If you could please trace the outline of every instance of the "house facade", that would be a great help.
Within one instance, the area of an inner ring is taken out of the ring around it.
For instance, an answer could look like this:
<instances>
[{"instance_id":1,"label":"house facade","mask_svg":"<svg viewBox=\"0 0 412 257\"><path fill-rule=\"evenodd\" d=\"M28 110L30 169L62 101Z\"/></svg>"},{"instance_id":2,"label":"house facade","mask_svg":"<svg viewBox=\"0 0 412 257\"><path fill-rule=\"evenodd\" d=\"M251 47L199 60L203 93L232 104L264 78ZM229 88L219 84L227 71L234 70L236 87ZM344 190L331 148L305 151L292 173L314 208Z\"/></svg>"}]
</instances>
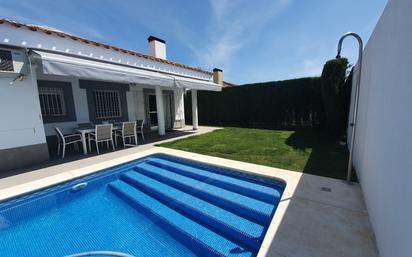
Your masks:
<instances>
[{"instance_id":1,"label":"house facade","mask_svg":"<svg viewBox=\"0 0 412 257\"><path fill-rule=\"evenodd\" d=\"M125 121L144 120L146 131L155 131L163 136L169 129L185 127L184 104L184 95L188 90L192 91L193 113L193 128L197 129L197 90L221 91L223 71L216 69L212 72L166 60L166 41L152 36L148 38L149 54L142 54L82 38L49 28L24 24L2 19L0 23L0 118L1 122L0 135L0 170L9 170L44 161L49 158L49 148L47 142L55 137L54 127L58 127L65 133L70 133L81 123L90 123L98 124L105 121Z\"/></svg>"}]
</instances>

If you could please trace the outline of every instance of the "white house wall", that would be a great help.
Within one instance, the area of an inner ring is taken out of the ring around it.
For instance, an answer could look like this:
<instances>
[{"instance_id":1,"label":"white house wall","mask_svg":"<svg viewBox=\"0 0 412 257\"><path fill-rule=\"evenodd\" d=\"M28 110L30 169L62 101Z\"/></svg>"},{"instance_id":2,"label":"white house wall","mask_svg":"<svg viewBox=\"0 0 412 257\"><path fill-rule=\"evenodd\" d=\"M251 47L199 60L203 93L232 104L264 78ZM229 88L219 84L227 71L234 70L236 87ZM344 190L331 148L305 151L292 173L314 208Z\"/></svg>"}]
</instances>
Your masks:
<instances>
[{"instance_id":1,"label":"white house wall","mask_svg":"<svg viewBox=\"0 0 412 257\"><path fill-rule=\"evenodd\" d=\"M27 165L38 163L48 160L49 154L41 114L36 78L32 73L27 73L23 81L16 81L11 85L10 83L18 74L9 74L7 75L0 73L0 168L0 172L21 168Z\"/></svg>"},{"instance_id":2,"label":"white house wall","mask_svg":"<svg viewBox=\"0 0 412 257\"><path fill-rule=\"evenodd\" d=\"M145 117L145 109L144 100L143 87L137 86L131 86L129 91L127 93L128 108L129 120L133 121L134 120L143 120Z\"/></svg>"},{"instance_id":3,"label":"white house wall","mask_svg":"<svg viewBox=\"0 0 412 257\"><path fill-rule=\"evenodd\" d=\"M38 95L37 84L32 83L31 76L27 76L25 80L21 81L16 81L12 86L10 83L14 77L6 76L0 73L0 115L1 119L0 138L0 149L5 149L31 145L45 143L45 138Z\"/></svg>"},{"instance_id":4,"label":"white house wall","mask_svg":"<svg viewBox=\"0 0 412 257\"><path fill-rule=\"evenodd\" d=\"M354 155L354 164L358 174L364 195L365 200L374 230L379 251L381 257L410 257L412 252L412 206L411 202L412 196L412 171L412 117L411 113L412 105L412 71L411 64L412 50L411 46L412 38L412 17L410 13L412 9L412 0L390 0L365 48L361 82L358 123Z\"/></svg>"},{"instance_id":5,"label":"white house wall","mask_svg":"<svg viewBox=\"0 0 412 257\"><path fill-rule=\"evenodd\" d=\"M132 120L141 120L145 119L145 107L144 100L143 87L131 87L129 92L128 93L132 94L133 100L132 104L132 108L134 109L133 115L132 117L129 111L129 119Z\"/></svg>"}]
</instances>

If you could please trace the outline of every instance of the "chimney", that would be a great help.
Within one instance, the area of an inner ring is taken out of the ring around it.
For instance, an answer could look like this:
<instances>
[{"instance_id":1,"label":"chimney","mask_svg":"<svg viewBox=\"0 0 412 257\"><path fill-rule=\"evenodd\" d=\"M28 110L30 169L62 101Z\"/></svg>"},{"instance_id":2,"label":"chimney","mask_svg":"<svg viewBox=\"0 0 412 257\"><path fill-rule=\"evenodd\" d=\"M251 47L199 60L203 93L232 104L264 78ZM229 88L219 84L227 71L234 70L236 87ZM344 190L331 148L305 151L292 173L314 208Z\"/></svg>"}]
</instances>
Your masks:
<instances>
[{"instance_id":1,"label":"chimney","mask_svg":"<svg viewBox=\"0 0 412 257\"><path fill-rule=\"evenodd\" d=\"M223 86L223 71L221 69L215 68L213 70L213 82L215 83Z\"/></svg>"},{"instance_id":2,"label":"chimney","mask_svg":"<svg viewBox=\"0 0 412 257\"><path fill-rule=\"evenodd\" d=\"M150 55L157 58L166 59L166 41L163 40L159 38L153 36L149 36L148 38L149 46L149 55Z\"/></svg>"}]
</instances>

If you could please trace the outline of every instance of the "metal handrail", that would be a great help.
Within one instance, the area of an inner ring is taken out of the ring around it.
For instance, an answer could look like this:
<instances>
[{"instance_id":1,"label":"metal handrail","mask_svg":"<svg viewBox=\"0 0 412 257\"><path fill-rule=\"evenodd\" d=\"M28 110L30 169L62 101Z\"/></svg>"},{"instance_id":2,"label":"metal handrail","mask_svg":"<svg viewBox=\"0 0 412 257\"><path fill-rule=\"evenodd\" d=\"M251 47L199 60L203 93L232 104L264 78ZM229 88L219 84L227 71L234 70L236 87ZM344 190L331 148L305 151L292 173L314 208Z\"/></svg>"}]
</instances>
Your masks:
<instances>
[{"instance_id":1,"label":"metal handrail","mask_svg":"<svg viewBox=\"0 0 412 257\"><path fill-rule=\"evenodd\" d=\"M64 257L76 257L89 256L104 255L108 256L125 257L135 257L135 256L124 253L119 252L107 251L92 251L88 252L78 253L72 255L68 255Z\"/></svg>"}]
</instances>

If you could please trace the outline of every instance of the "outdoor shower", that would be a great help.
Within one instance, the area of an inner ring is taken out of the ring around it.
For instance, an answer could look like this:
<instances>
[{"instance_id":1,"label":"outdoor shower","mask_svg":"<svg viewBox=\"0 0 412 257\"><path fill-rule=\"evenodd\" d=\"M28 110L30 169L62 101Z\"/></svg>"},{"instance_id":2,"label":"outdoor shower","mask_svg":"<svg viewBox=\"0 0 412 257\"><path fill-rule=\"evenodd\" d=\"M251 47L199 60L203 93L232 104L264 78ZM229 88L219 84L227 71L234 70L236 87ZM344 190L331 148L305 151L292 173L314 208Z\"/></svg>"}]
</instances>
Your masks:
<instances>
[{"instance_id":1,"label":"outdoor shower","mask_svg":"<svg viewBox=\"0 0 412 257\"><path fill-rule=\"evenodd\" d=\"M338 52L336 58L340 58L342 44L344 39L349 36L354 36L357 40L359 45L358 58L358 71L355 88L354 103L353 115L352 120L349 124L352 128L350 143L349 157L347 169L347 182L351 182L351 174L353 166L352 163L353 153L355 141L356 128L357 114L358 110L359 94L361 78L362 64L363 42L361 38L358 34L352 32L348 32L341 37L338 44Z\"/></svg>"}]
</instances>

